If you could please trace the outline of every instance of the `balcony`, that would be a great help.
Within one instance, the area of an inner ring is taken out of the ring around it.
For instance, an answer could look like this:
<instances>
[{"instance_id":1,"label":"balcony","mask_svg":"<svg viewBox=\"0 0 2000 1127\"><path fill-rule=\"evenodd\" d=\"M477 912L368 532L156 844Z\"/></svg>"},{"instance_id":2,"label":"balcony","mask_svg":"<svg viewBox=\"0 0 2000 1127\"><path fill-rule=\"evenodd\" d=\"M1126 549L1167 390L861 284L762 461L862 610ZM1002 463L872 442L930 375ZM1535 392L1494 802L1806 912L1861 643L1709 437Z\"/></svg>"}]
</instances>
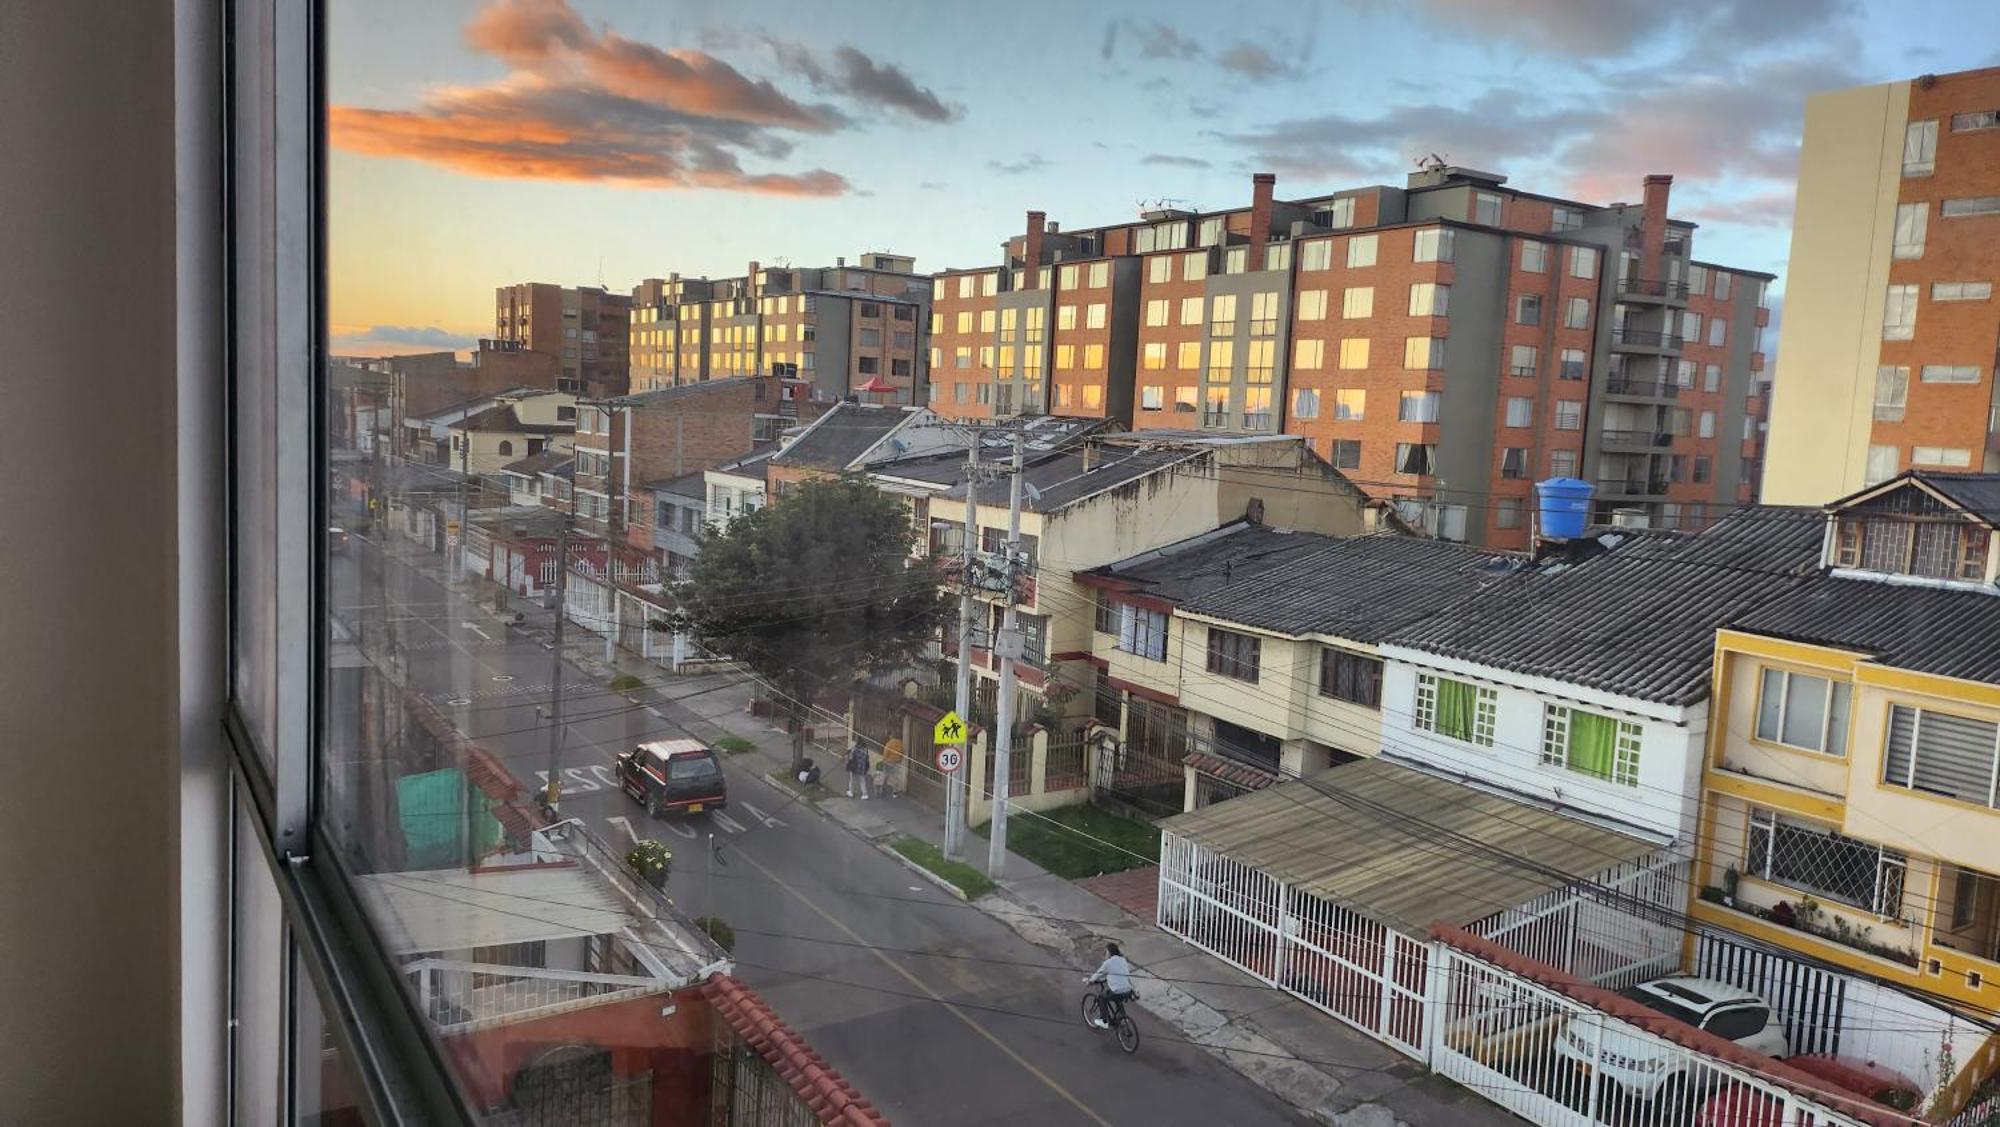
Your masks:
<instances>
[{"instance_id":1,"label":"balcony","mask_svg":"<svg viewBox=\"0 0 2000 1127\"><path fill-rule=\"evenodd\" d=\"M1638 430L1624 429L1607 429L1602 432L1602 444L1607 450L1616 448L1646 451L1672 446L1673 434L1647 429Z\"/></svg>"},{"instance_id":2,"label":"balcony","mask_svg":"<svg viewBox=\"0 0 2000 1127\"><path fill-rule=\"evenodd\" d=\"M1624 298L1647 298L1665 301L1680 301L1687 298L1689 291L1686 282L1655 279L1620 277L1617 283L1619 295Z\"/></svg>"},{"instance_id":3,"label":"balcony","mask_svg":"<svg viewBox=\"0 0 2000 1127\"><path fill-rule=\"evenodd\" d=\"M1606 391L1607 395L1652 399L1677 399L1679 386L1669 381L1636 379L1614 376L1607 381Z\"/></svg>"},{"instance_id":4,"label":"balcony","mask_svg":"<svg viewBox=\"0 0 2000 1127\"><path fill-rule=\"evenodd\" d=\"M1678 334L1655 330L1620 327L1612 331L1612 346L1623 350L1678 351L1684 343Z\"/></svg>"},{"instance_id":5,"label":"balcony","mask_svg":"<svg viewBox=\"0 0 2000 1127\"><path fill-rule=\"evenodd\" d=\"M1622 478L1600 479L1595 483L1600 496L1633 497L1657 497L1666 495L1670 483L1665 477L1647 478Z\"/></svg>"}]
</instances>

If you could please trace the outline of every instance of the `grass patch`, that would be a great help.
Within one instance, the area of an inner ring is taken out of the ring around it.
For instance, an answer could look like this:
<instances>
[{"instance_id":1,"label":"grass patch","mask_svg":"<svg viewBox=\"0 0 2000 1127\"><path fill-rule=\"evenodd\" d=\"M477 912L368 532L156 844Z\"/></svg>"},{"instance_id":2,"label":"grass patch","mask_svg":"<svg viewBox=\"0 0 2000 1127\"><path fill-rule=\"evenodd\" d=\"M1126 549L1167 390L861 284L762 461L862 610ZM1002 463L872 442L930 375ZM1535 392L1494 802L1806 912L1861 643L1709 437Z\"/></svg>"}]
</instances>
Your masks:
<instances>
[{"instance_id":1,"label":"grass patch","mask_svg":"<svg viewBox=\"0 0 2000 1127\"><path fill-rule=\"evenodd\" d=\"M644 683L638 676L622 673L610 679L607 687L614 692L625 692L642 688Z\"/></svg>"},{"instance_id":2,"label":"grass patch","mask_svg":"<svg viewBox=\"0 0 2000 1127\"><path fill-rule=\"evenodd\" d=\"M814 802L829 795L826 789L818 783L801 783L791 772L780 770L771 773L766 776L807 800Z\"/></svg>"},{"instance_id":3,"label":"grass patch","mask_svg":"<svg viewBox=\"0 0 2000 1127\"><path fill-rule=\"evenodd\" d=\"M730 755L738 755L754 751L757 747L750 739L734 734L726 734L714 741L715 749Z\"/></svg>"},{"instance_id":4,"label":"grass patch","mask_svg":"<svg viewBox=\"0 0 2000 1127\"><path fill-rule=\"evenodd\" d=\"M1115 815L1085 803L1033 814L1015 810L1009 820L1008 850L1026 858L1053 874L1072 880L1158 863L1160 831L1153 825ZM980 836L990 836L990 823L975 827Z\"/></svg>"},{"instance_id":5,"label":"grass patch","mask_svg":"<svg viewBox=\"0 0 2000 1127\"><path fill-rule=\"evenodd\" d=\"M969 865L945 858L937 847L926 841L911 837L902 837L891 846L901 855L944 879L959 889L970 899L975 899L993 890L996 886L987 876Z\"/></svg>"}]
</instances>

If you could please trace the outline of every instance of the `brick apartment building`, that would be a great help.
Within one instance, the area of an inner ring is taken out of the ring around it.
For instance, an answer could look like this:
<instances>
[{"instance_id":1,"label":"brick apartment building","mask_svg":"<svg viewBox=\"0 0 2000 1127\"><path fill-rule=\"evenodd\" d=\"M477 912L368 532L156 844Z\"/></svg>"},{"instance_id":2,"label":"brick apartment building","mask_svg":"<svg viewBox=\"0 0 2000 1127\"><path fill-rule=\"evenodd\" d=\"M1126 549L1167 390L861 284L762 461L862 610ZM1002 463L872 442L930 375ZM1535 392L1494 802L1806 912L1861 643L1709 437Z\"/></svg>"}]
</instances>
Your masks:
<instances>
[{"instance_id":1,"label":"brick apartment building","mask_svg":"<svg viewBox=\"0 0 2000 1127\"><path fill-rule=\"evenodd\" d=\"M382 399L371 420L377 436L386 436L389 450L397 457L422 457L408 448L405 419L423 417L471 399L521 388L556 390L559 358L525 350L519 342L482 339L466 362L451 351L371 358L337 357L337 366L352 370L346 381L363 381Z\"/></svg>"},{"instance_id":2,"label":"brick apartment building","mask_svg":"<svg viewBox=\"0 0 2000 1127\"><path fill-rule=\"evenodd\" d=\"M1403 189L1377 185L1292 201L1277 199L1270 174L1255 176L1250 207L1214 212L1152 207L1134 223L1062 232L1031 211L1024 233L1008 241L1003 268L941 271L933 280L931 407L944 418L971 419L1040 411L1113 417L1139 430L1161 428L1300 434L1353 480L1445 536L1506 548L1528 543L1533 480L1568 475L1596 481L1599 516L1639 508L1658 526L1695 528L1756 494L1764 294L1772 275L1710 264L1692 257L1694 225L1668 217L1671 177L1648 177L1639 202L1597 206L1514 190L1497 174L1438 164L1412 173Z\"/></svg>"},{"instance_id":3,"label":"brick apartment building","mask_svg":"<svg viewBox=\"0 0 2000 1127\"><path fill-rule=\"evenodd\" d=\"M548 283L523 283L496 288L495 338L518 343L525 350L555 357L559 363L558 388L589 397L605 397L623 394L628 390L628 340L632 296L592 287L565 287Z\"/></svg>"},{"instance_id":4,"label":"brick apartment building","mask_svg":"<svg viewBox=\"0 0 2000 1127\"><path fill-rule=\"evenodd\" d=\"M1992 292L2000 267L2000 67L1823 93L1808 100L1770 446L1772 457L1766 496L1780 502L1822 504L1914 468L2000 472L2000 383L1994 378L2000 333Z\"/></svg>"},{"instance_id":5,"label":"brick apartment building","mask_svg":"<svg viewBox=\"0 0 2000 1127\"><path fill-rule=\"evenodd\" d=\"M877 378L895 387L897 402L921 401L926 376L924 331L930 302L929 278L913 273L913 258L870 252L852 266L842 257L831 267L801 268L750 263L744 275L719 279L670 277L643 281L631 294L631 391L639 392L727 377L784 373L810 382L816 398L832 402Z\"/></svg>"}]
</instances>

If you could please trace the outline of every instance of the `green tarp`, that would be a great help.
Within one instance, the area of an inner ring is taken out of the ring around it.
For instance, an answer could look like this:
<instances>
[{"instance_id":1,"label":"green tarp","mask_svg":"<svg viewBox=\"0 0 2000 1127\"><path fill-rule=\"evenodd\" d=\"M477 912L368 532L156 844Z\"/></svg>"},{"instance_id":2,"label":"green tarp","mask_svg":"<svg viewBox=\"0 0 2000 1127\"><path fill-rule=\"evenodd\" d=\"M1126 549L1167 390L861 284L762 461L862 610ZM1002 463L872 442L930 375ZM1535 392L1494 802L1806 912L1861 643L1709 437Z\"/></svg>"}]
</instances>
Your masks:
<instances>
[{"instance_id":1,"label":"green tarp","mask_svg":"<svg viewBox=\"0 0 2000 1127\"><path fill-rule=\"evenodd\" d=\"M492 800L467 781L464 772L456 767L404 777L397 780L397 800L405 847L404 866L413 869L469 867L503 842L503 828L491 812Z\"/></svg>"}]
</instances>

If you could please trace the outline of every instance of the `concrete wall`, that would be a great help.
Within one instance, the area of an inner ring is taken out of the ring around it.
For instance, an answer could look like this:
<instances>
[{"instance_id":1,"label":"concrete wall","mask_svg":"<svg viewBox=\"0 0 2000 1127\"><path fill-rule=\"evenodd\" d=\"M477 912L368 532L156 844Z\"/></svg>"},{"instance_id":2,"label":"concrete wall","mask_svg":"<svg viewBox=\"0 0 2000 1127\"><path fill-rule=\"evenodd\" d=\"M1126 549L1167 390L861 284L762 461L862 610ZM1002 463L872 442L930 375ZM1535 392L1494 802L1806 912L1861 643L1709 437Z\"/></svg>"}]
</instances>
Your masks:
<instances>
[{"instance_id":1,"label":"concrete wall","mask_svg":"<svg viewBox=\"0 0 2000 1127\"><path fill-rule=\"evenodd\" d=\"M1483 544L1489 515L1485 510L1486 492L1497 471L1494 437L1499 400L1499 375L1506 360L1500 356L1501 333L1508 315L1507 281L1512 271L1508 256L1516 245L1512 239L1467 229L1453 230L1452 290L1435 468L1441 501L1468 506L1467 540ZM1448 193L1422 193L1417 199L1430 204ZM1389 302L1407 301L1407 289L1387 294ZM1469 204L1469 195L1458 199L1458 218ZM1545 427L1553 424L1553 407L1539 422ZM1559 311L1547 310L1545 316L1553 319ZM1393 412L1395 403L1383 405Z\"/></svg>"},{"instance_id":2,"label":"concrete wall","mask_svg":"<svg viewBox=\"0 0 2000 1127\"><path fill-rule=\"evenodd\" d=\"M182 917L183 892L220 881L219 832L218 786L217 681L196 675L207 695L197 707L181 699L181 599L220 574L178 566L179 521L199 514L179 507L177 437L219 450L210 417L183 419L175 366L201 363L214 381L218 356L177 354L177 274L176 173L186 175L190 210L218 197L208 169L176 169L175 6L115 0L10 6L0 38L0 182L1 338L9 342L10 406L0 417L0 446L14 471L0 476L0 511L35 535L10 537L0 549L0 569L18 588L0 615L9 643L0 655L0 730L5 732L8 784L0 794L0 1045L0 1121L15 1123L137 1123L222 1121L212 1092L179 1088L181 1057L219 1069L220 967L181 939L217 934L218 919ZM203 733L204 798L182 798L184 721ZM116 309L121 363L107 365L87 342L104 338L104 310ZM89 420L94 442L82 449L49 419ZM221 542L216 527L195 525L191 548ZM194 1034L181 1038L182 986ZM205 819L183 825L182 814L202 807ZM210 298L220 291L212 275L200 280Z\"/></svg>"},{"instance_id":3,"label":"concrete wall","mask_svg":"<svg viewBox=\"0 0 2000 1127\"><path fill-rule=\"evenodd\" d=\"M1820 504L1862 487L1871 424L1875 369L1878 362L1909 93L1907 82L1823 93L1808 100L1769 435L1762 499L1773 504Z\"/></svg>"}]
</instances>

